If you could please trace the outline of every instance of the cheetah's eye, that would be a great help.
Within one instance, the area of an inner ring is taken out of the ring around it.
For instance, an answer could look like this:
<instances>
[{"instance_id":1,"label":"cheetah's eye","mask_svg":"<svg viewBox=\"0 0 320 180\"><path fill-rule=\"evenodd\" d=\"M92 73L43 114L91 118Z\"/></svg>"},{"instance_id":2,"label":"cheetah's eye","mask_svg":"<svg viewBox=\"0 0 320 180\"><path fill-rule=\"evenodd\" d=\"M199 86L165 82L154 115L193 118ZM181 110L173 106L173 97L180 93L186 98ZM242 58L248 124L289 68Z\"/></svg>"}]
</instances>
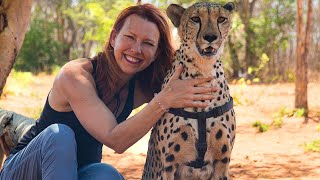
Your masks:
<instances>
[{"instance_id":1,"label":"cheetah's eye","mask_svg":"<svg viewBox=\"0 0 320 180\"><path fill-rule=\"evenodd\" d=\"M224 17L219 17L217 21L218 23L222 23L226 21L228 19Z\"/></svg>"},{"instance_id":2,"label":"cheetah's eye","mask_svg":"<svg viewBox=\"0 0 320 180\"><path fill-rule=\"evenodd\" d=\"M191 20L196 23L199 23L200 22L200 18L198 17L192 17Z\"/></svg>"}]
</instances>

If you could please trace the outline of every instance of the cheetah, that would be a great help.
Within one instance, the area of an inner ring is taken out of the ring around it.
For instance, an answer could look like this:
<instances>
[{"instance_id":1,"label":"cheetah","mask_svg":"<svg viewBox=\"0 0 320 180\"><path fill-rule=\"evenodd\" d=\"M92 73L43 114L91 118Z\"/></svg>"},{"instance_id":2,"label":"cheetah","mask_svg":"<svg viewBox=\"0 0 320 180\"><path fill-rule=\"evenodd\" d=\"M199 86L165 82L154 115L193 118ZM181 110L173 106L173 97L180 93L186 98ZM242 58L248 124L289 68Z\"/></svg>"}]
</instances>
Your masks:
<instances>
[{"instance_id":1,"label":"cheetah","mask_svg":"<svg viewBox=\"0 0 320 180\"><path fill-rule=\"evenodd\" d=\"M172 4L168 7L166 12L169 18L177 29L181 40L180 48L175 52L173 66L164 80L163 88L181 63L184 68L184 72L180 75L180 79L190 79L194 78L214 76L214 79L204 86L216 86L218 90L214 93L215 97L213 100L206 100L210 105L205 108L193 108L171 109L165 113L152 129L148 146L147 156L142 177L142 179L183 179L202 180L206 179L223 180L229 180L229 170L230 156L234 145L236 124L235 113L233 109L233 100L229 93L229 88L226 81L221 59L226 38L231 28L231 18L235 5L231 2L224 4L201 2L193 5L186 9L176 4Z\"/></svg>"}]
</instances>

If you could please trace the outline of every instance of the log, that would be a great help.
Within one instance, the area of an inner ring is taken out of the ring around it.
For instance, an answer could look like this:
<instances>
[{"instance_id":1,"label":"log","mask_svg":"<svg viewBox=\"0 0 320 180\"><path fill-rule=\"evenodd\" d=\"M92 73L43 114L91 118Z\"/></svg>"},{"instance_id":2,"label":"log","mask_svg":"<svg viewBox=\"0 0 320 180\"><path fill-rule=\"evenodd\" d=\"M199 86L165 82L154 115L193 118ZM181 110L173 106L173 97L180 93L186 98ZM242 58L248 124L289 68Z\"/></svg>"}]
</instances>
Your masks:
<instances>
[{"instance_id":1,"label":"log","mask_svg":"<svg viewBox=\"0 0 320 180\"><path fill-rule=\"evenodd\" d=\"M1 143L5 143L8 146L10 150L16 147L17 144L27 131L35 124L35 120L14 112L5 110L0 108L0 137L5 141ZM0 162L2 162L4 157L5 150L1 145L0 152Z\"/></svg>"}]
</instances>

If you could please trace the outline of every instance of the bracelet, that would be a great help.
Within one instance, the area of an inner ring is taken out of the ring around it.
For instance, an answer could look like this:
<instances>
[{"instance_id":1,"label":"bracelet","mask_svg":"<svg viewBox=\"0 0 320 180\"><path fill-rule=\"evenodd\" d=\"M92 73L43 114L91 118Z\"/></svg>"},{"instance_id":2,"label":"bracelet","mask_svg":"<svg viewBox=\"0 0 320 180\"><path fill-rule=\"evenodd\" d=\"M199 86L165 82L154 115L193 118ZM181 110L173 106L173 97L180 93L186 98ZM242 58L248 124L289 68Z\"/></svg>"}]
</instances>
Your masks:
<instances>
[{"instance_id":1,"label":"bracelet","mask_svg":"<svg viewBox=\"0 0 320 180\"><path fill-rule=\"evenodd\" d=\"M168 109L162 104L160 102L157 97L157 93L154 93L155 100L156 102L159 106L164 112L168 112Z\"/></svg>"}]
</instances>

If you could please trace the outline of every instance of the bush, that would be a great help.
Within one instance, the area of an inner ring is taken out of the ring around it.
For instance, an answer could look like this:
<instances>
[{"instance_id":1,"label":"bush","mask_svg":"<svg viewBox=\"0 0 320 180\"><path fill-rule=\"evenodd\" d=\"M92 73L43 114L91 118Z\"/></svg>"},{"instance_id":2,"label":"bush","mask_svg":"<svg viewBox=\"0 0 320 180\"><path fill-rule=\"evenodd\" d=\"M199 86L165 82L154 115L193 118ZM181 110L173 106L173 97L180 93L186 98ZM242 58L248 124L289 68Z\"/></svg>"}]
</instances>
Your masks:
<instances>
[{"instance_id":1,"label":"bush","mask_svg":"<svg viewBox=\"0 0 320 180\"><path fill-rule=\"evenodd\" d=\"M316 140L308 144L304 144L304 148L306 152L307 151L320 152L320 140Z\"/></svg>"},{"instance_id":2,"label":"bush","mask_svg":"<svg viewBox=\"0 0 320 180\"><path fill-rule=\"evenodd\" d=\"M268 131L270 126L261 122L261 121L258 120L252 124L252 126L257 128L259 132L264 132Z\"/></svg>"},{"instance_id":3,"label":"bush","mask_svg":"<svg viewBox=\"0 0 320 180\"><path fill-rule=\"evenodd\" d=\"M31 72L36 74L43 71L51 73L53 70L54 66L63 64L66 58L63 57L62 49L63 45L54 38L54 33L57 29L57 25L55 23L51 22L39 17L35 17L30 24L30 28L26 35L23 45L20 52L14 65L14 69L21 71L26 71Z\"/></svg>"},{"instance_id":4,"label":"bush","mask_svg":"<svg viewBox=\"0 0 320 180\"><path fill-rule=\"evenodd\" d=\"M276 128L281 128L283 124L283 119L280 117L276 118L275 118L271 124L271 126L275 127Z\"/></svg>"}]
</instances>

